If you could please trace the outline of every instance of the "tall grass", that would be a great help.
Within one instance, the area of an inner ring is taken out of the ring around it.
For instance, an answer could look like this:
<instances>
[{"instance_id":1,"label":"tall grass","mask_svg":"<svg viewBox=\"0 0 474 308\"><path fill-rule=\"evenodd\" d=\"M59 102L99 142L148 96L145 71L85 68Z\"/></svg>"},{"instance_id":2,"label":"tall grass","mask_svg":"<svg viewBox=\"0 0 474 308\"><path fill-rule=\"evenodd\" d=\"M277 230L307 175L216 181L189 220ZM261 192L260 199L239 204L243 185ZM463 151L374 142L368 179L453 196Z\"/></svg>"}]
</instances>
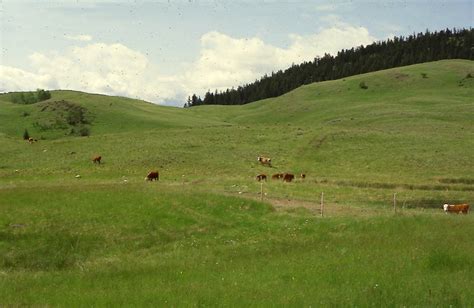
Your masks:
<instances>
[{"instance_id":1,"label":"tall grass","mask_svg":"<svg viewBox=\"0 0 474 308\"><path fill-rule=\"evenodd\" d=\"M1 224L0 296L2 304L103 305L183 305L190 304L223 305L423 305L435 304L469 306L473 304L472 278L474 265L470 257L474 248L470 243L473 230L472 216L447 216L441 213L405 214L359 218L341 217L321 219L307 211L284 213L273 210L269 205L238 198L206 194L179 194L148 185L126 186L121 187L97 186L74 192L74 187L64 187L47 190L55 196L49 198L41 189L19 190L2 190L0 200Z\"/></svg>"}]
</instances>

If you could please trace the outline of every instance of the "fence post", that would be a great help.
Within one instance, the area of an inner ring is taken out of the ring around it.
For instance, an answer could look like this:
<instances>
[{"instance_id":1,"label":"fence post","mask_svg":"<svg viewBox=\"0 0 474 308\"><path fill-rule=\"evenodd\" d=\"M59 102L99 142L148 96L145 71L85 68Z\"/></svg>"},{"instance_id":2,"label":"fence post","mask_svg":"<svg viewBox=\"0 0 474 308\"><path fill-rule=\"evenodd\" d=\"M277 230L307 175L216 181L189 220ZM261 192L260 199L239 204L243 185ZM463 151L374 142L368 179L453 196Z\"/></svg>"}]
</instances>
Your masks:
<instances>
[{"instance_id":1,"label":"fence post","mask_svg":"<svg viewBox=\"0 0 474 308\"><path fill-rule=\"evenodd\" d=\"M396 193L394 193L393 196L393 208L395 214L396 212Z\"/></svg>"},{"instance_id":2,"label":"fence post","mask_svg":"<svg viewBox=\"0 0 474 308\"><path fill-rule=\"evenodd\" d=\"M321 193L320 209L320 213L321 217L323 217L324 205L324 192Z\"/></svg>"}]
</instances>

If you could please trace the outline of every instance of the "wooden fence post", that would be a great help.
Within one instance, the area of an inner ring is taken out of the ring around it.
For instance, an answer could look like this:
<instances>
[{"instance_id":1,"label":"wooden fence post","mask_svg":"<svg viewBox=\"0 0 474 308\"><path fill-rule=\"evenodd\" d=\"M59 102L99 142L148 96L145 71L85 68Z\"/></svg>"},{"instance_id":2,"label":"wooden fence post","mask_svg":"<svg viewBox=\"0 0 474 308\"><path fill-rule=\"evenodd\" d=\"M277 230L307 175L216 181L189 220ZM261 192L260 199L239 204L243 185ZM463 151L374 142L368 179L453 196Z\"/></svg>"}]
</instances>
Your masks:
<instances>
[{"instance_id":1,"label":"wooden fence post","mask_svg":"<svg viewBox=\"0 0 474 308\"><path fill-rule=\"evenodd\" d=\"M322 192L321 195L320 209L320 213L321 217L323 217L324 207L324 192Z\"/></svg>"},{"instance_id":2,"label":"wooden fence post","mask_svg":"<svg viewBox=\"0 0 474 308\"><path fill-rule=\"evenodd\" d=\"M394 193L393 196L393 208L395 214L396 212L396 193Z\"/></svg>"}]
</instances>

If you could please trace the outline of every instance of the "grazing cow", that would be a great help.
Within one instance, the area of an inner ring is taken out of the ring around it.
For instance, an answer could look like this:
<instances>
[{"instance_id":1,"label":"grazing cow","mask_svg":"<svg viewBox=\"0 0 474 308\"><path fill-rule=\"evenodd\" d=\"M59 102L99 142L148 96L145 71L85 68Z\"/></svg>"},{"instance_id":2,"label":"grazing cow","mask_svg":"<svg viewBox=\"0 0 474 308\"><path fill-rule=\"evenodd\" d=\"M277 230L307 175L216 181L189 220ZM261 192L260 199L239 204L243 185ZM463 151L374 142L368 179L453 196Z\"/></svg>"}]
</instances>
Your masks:
<instances>
[{"instance_id":1,"label":"grazing cow","mask_svg":"<svg viewBox=\"0 0 474 308\"><path fill-rule=\"evenodd\" d=\"M265 181L267 180L267 176L264 174L260 174L256 176L256 180L259 181L265 180Z\"/></svg>"},{"instance_id":2,"label":"grazing cow","mask_svg":"<svg viewBox=\"0 0 474 308\"><path fill-rule=\"evenodd\" d=\"M37 142L37 139L35 139L31 137L29 139L28 137L28 141L31 145L31 143Z\"/></svg>"},{"instance_id":3,"label":"grazing cow","mask_svg":"<svg viewBox=\"0 0 474 308\"><path fill-rule=\"evenodd\" d=\"M469 205L467 204L451 205L445 204L444 203L443 208L446 214L449 212L456 213L461 213L468 214L469 209Z\"/></svg>"},{"instance_id":4,"label":"grazing cow","mask_svg":"<svg viewBox=\"0 0 474 308\"><path fill-rule=\"evenodd\" d=\"M290 182L296 177L293 174L285 173L283 177L283 181L286 182Z\"/></svg>"},{"instance_id":5,"label":"grazing cow","mask_svg":"<svg viewBox=\"0 0 474 308\"><path fill-rule=\"evenodd\" d=\"M271 167L271 158L266 157L262 157L260 156L256 159L263 165L269 165L267 166Z\"/></svg>"},{"instance_id":6,"label":"grazing cow","mask_svg":"<svg viewBox=\"0 0 474 308\"><path fill-rule=\"evenodd\" d=\"M152 171L148 173L148 174L145 178L146 181L151 181L155 180L158 181L159 179L159 172L157 171Z\"/></svg>"},{"instance_id":7,"label":"grazing cow","mask_svg":"<svg viewBox=\"0 0 474 308\"><path fill-rule=\"evenodd\" d=\"M303 181L306 177L306 174L302 173L301 172L300 176Z\"/></svg>"},{"instance_id":8,"label":"grazing cow","mask_svg":"<svg viewBox=\"0 0 474 308\"><path fill-rule=\"evenodd\" d=\"M97 163L100 164L101 162L101 156L96 156L92 159L93 163Z\"/></svg>"},{"instance_id":9,"label":"grazing cow","mask_svg":"<svg viewBox=\"0 0 474 308\"><path fill-rule=\"evenodd\" d=\"M272 179L279 180L277 179L282 179L284 175L281 173L276 173L278 174L274 174L272 175Z\"/></svg>"}]
</instances>

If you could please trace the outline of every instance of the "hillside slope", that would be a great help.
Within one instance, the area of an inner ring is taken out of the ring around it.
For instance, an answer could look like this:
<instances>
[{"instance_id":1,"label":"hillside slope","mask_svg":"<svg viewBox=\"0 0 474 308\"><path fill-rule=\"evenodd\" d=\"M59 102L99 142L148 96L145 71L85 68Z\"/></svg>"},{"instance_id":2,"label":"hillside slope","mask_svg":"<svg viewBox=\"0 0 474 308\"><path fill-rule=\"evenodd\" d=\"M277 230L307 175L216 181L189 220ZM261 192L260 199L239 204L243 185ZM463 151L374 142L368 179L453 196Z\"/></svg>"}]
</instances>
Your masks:
<instances>
[{"instance_id":1,"label":"hillside slope","mask_svg":"<svg viewBox=\"0 0 474 308\"><path fill-rule=\"evenodd\" d=\"M87 121L90 126L90 135L137 131L146 131L152 129L218 125L224 125L218 121L213 122L207 119L197 118L185 113L184 109L160 106L143 101L121 97L116 97L72 91L51 91L52 96L49 100L29 105L14 104L10 102L10 94L0 94L0 132L12 137L22 136L25 128L32 135L42 139L55 139L68 136L72 127L65 122L67 115L61 114L65 112L64 108L56 108L62 104L71 104L85 108Z\"/></svg>"},{"instance_id":2,"label":"hillside slope","mask_svg":"<svg viewBox=\"0 0 474 308\"><path fill-rule=\"evenodd\" d=\"M416 178L413 173L419 173L425 177L442 177L443 173L455 177L472 177L472 152L474 148L474 80L474 62L466 60L447 60L370 73L340 80L316 83L299 88L283 96L242 106L205 106L192 108L197 115L205 115L213 119L225 120L242 125L261 126L261 135L268 138L279 132L290 137L280 139L280 150L276 156L281 156L285 152L292 156L298 169L315 171L320 175L350 177L363 181L374 176L384 181L393 181L402 178ZM369 88L363 89L359 86L363 82Z\"/></svg>"},{"instance_id":3,"label":"hillside slope","mask_svg":"<svg viewBox=\"0 0 474 308\"><path fill-rule=\"evenodd\" d=\"M63 179L65 170L70 174L91 172L92 179L106 181L128 175L143 180L143 173L152 168L162 169L170 181L180 181L184 178L201 182L218 190L230 190L226 184L246 183L260 172L271 173L282 172L307 173L313 181L356 186L411 187L419 185L443 191L447 188L471 191L470 187L446 187L447 183L463 185L473 183L474 168L471 154L474 150L474 77L474 65L472 61L450 60L415 65L305 86L283 96L242 106L206 106L183 109L158 106L141 101L68 91L54 91L50 101L66 100L84 106L91 115L91 134L89 138L65 137L67 130L41 131L31 124L42 117L41 105L49 101L33 105L16 105L0 100L0 131L6 137L0 138L2 163L0 173L16 178L15 169L33 168L40 178L45 173L53 179ZM21 138L24 128L28 128L30 135L47 138L41 144L25 151L25 143ZM90 156L101 153L107 163L100 171L88 169ZM273 157L273 169L261 167L256 160L258 154ZM302 198L311 195L310 191L303 189L298 193ZM288 188L282 187L278 194L285 195ZM24 109L31 113L26 117L21 114ZM360 87L361 81L366 84L367 90ZM75 156L66 156L71 152L79 153ZM433 197L435 204L440 197Z\"/></svg>"}]
</instances>

